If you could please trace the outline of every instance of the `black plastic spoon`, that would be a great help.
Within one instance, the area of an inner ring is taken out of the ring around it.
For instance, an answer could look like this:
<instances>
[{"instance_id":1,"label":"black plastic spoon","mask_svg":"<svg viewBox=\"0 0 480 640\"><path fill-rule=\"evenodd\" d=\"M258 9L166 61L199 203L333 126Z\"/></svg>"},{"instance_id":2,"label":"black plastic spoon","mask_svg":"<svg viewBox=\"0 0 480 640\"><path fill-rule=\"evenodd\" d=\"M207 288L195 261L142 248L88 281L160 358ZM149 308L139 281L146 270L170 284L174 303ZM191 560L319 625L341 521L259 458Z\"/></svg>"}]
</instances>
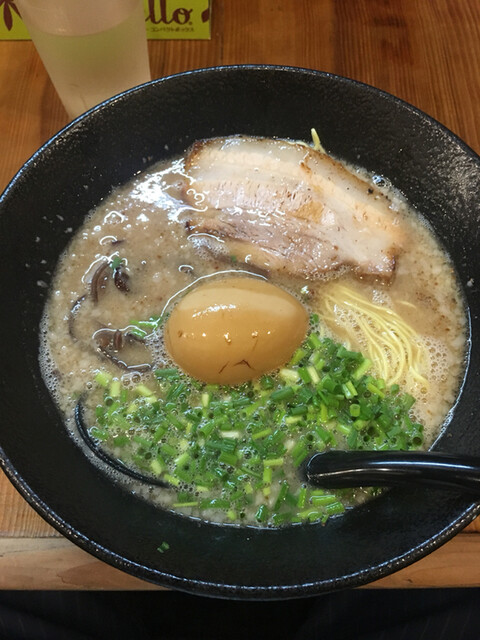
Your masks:
<instances>
[{"instance_id":1,"label":"black plastic spoon","mask_svg":"<svg viewBox=\"0 0 480 640\"><path fill-rule=\"evenodd\" d=\"M449 487L480 495L480 458L435 452L373 451L349 451L332 450L314 455L306 462L304 469L306 478L309 483L328 488L339 488L369 486L389 486L410 484Z\"/></svg>"}]
</instances>

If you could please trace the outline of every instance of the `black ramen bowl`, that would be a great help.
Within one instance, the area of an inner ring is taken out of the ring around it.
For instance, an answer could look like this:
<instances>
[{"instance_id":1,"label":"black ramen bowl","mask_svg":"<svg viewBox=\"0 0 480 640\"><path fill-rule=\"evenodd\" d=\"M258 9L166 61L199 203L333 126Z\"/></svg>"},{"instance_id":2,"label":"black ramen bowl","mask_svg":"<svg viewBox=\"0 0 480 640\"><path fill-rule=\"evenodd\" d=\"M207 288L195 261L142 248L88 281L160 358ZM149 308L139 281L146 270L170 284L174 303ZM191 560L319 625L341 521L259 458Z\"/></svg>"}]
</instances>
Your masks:
<instances>
[{"instance_id":1,"label":"black ramen bowl","mask_svg":"<svg viewBox=\"0 0 480 640\"><path fill-rule=\"evenodd\" d=\"M285 67L246 66L206 69L160 79L115 97L76 120L49 141L23 167L0 198L1 296L3 300L0 379L1 399L0 453L2 468L21 494L48 522L79 546L114 566L145 580L193 593L232 598L267 599L298 597L364 584L395 571L421 558L448 540L478 514L479 506L461 492L427 488L391 489L378 498L323 524L294 525L276 530L207 523L157 508L114 483L98 466L91 463L66 430L43 382L38 361L40 319L57 259L88 212L117 185L121 184L150 164L183 151L196 139L239 133L310 140L310 129L315 126L327 151L388 178L427 219L454 262L470 316L468 368L458 400L435 448L443 451L480 455L480 432L478 425L480 322L480 263L478 259L480 204L480 159L464 143L435 121L408 104L362 83L324 73ZM162 541L169 541L168 553L157 550Z\"/></svg>"}]
</instances>

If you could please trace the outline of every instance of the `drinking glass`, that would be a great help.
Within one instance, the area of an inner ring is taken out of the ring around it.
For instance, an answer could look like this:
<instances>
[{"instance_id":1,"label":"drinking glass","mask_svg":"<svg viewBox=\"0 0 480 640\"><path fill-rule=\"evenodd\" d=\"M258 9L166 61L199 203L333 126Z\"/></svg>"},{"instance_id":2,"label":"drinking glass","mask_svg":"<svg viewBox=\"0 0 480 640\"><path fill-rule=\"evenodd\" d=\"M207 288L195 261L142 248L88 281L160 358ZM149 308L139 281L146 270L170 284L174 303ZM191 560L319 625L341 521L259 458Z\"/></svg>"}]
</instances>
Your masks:
<instances>
[{"instance_id":1,"label":"drinking glass","mask_svg":"<svg viewBox=\"0 0 480 640\"><path fill-rule=\"evenodd\" d=\"M143 0L15 0L37 50L69 116L74 118L98 103L122 91L147 81L151 79L148 54Z\"/></svg>"}]
</instances>

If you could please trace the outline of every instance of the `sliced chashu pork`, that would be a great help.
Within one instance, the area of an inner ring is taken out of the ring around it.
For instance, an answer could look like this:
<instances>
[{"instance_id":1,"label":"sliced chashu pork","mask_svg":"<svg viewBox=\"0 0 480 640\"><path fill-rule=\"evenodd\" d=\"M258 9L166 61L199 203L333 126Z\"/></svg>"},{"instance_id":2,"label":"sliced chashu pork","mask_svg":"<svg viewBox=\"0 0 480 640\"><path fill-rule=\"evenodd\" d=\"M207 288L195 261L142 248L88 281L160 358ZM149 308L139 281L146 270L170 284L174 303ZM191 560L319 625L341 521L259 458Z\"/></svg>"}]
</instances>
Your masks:
<instances>
[{"instance_id":1,"label":"sliced chashu pork","mask_svg":"<svg viewBox=\"0 0 480 640\"><path fill-rule=\"evenodd\" d=\"M403 243L397 215L390 207L390 202L386 196L326 154L299 143L273 139L237 136L229 138L216 138L196 143L187 155L185 168L189 183L185 191L187 201L193 206L186 225L195 243L254 265L262 270L283 272L295 276L314 278L344 267L350 268L360 276L373 276L388 282L394 274L395 262Z\"/></svg>"}]
</instances>

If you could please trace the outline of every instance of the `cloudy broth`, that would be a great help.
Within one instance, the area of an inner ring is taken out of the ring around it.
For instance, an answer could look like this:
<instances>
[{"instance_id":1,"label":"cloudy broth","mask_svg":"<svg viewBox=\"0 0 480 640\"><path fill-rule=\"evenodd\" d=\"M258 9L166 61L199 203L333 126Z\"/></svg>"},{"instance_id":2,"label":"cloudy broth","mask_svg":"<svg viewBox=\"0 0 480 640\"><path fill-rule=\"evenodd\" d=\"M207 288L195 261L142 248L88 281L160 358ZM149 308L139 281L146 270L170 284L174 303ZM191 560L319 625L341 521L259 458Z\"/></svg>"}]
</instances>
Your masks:
<instances>
[{"instance_id":1,"label":"cloudy broth","mask_svg":"<svg viewBox=\"0 0 480 640\"><path fill-rule=\"evenodd\" d=\"M116 331L129 327L133 320L147 320L168 312L184 293L206 279L242 272L253 278L264 278L291 293L312 313L318 315L322 335L346 344L349 349L363 352L367 349L362 333L358 331L358 316L349 315L353 303L343 296L354 292L367 310L369 305L386 310L406 324L415 335L415 348L423 354L422 371L410 378L404 376L396 382L416 399L409 415L424 426L424 449L436 439L456 398L465 364L466 325L464 308L452 264L436 241L427 224L388 186L383 187L406 239L396 266L395 278L389 285L354 277L348 270L338 271L312 281L266 273L222 254L221 239L218 254L202 249L187 233L185 222L192 205L184 201L184 157L156 165L136 176L127 184L114 190L87 218L59 262L41 328L42 343L40 356L45 381L65 418L66 426L81 445L73 415L79 398L87 398L84 405L92 412L101 395L94 382L100 369L119 380L123 389L141 382L149 385L153 378L151 371L119 369L118 363L105 356L105 350L116 353L111 343L102 353L91 334L103 332L114 341ZM236 522L230 511L172 505L176 499L168 489L145 486L111 471L116 480L159 505L211 520ZM163 347L161 326L143 342L127 344L121 358L137 364L153 360L153 370L176 367ZM242 524L258 524L259 498L242 510ZM121 265L123 276L117 286L108 281L112 264ZM278 494L279 484L263 498L271 506ZM289 470L288 481L302 485L297 469ZM366 494L359 492L348 497L347 504L363 500ZM96 294L92 297L92 278L96 281ZM384 359L388 365L393 356L386 352ZM367 189L372 179L365 175Z\"/></svg>"}]
</instances>

